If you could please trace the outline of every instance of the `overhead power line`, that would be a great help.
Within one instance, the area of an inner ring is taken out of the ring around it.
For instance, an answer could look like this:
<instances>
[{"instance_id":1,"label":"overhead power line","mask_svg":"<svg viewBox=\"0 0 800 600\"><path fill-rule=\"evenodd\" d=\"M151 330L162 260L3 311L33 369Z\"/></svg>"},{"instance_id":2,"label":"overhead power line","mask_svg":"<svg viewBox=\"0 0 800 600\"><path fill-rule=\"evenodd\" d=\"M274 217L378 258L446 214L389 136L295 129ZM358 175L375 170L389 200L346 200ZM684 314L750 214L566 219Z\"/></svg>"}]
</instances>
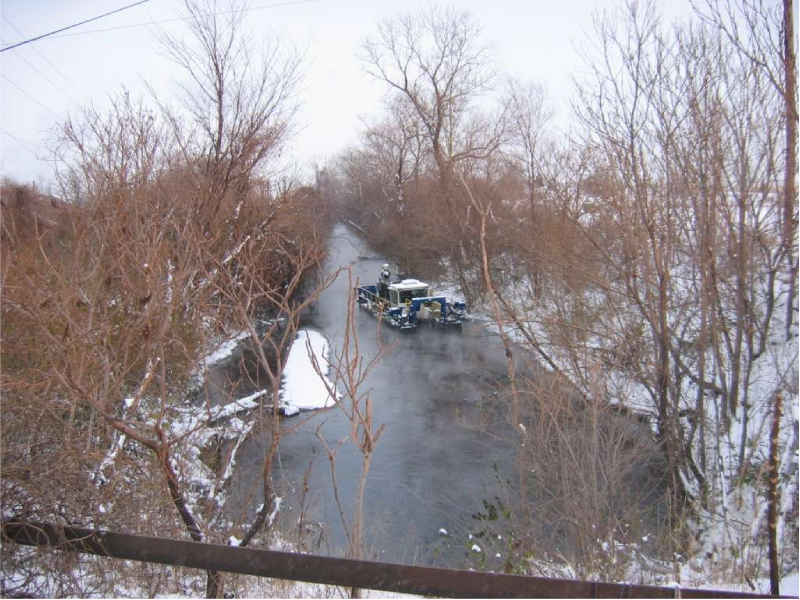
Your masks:
<instances>
[{"instance_id":1,"label":"overhead power line","mask_svg":"<svg viewBox=\"0 0 800 600\"><path fill-rule=\"evenodd\" d=\"M59 29L12 45L0 49L0 52L3 52L56 34L79 26L97 20L142 4L147 2L150 0L140 0L134 3L109 12Z\"/></svg>"},{"instance_id":2,"label":"overhead power line","mask_svg":"<svg viewBox=\"0 0 800 600\"><path fill-rule=\"evenodd\" d=\"M80 106L82 105L76 100L68 93L53 81L49 77L43 73L34 65L23 56L19 52L15 50L19 58L28 65L31 69L37 73L70 100L77 105Z\"/></svg>"},{"instance_id":3,"label":"overhead power line","mask_svg":"<svg viewBox=\"0 0 800 600\"><path fill-rule=\"evenodd\" d=\"M57 119L61 119L60 115L45 105L36 98L22 88L12 80L2 73L0 73L0 77L1 77L9 83L15 87L21 92L27 96L41 107L49 112L54 115Z\"/></svg>"},{"instance_id":4,"label":"overhead power line","mask_svg":"<svg viewBox=\"0 0 800 600\"><path fill-rule=\"evenodd\" d=\"M88 100L89 96L82 90L66 75L54 64L34 45L29 48L34 51L56 72L75 90L81 95ZM22 37L26 35L8 19L6 15L0 15L0 18L4 21ZM22 51L16 50L14 51L18 54Z\"/></svg>"},{"instance_id":5,"label":"overhead power line","mask_svg":"<svg viewBox=\"0 0 800 600\"><path fill-rule=\"evenodd\" d=\"M96 33L143 27L183 21L187 20L192 17L181 17L176 18L125 25L66 34L53 36L53 39L78 36ZM251 7L242 10L244 12L290 6L319 2L323 0L294 0L294 1ZM239 11L221 11L200 15L204 17L232 14Z\"/></svg>"},{"instance_id":6,"label":"overhead power line","mask_svg":"<svg viewBox=\"0 0 800 600\"><path fill-rule=\"evenodd\" d=\"M37 159L41 159L39 154L26 142L11 133L4 128L0 127L0 131L6 135L14 140L36 157Z\"/></svg>"}]
</instances>

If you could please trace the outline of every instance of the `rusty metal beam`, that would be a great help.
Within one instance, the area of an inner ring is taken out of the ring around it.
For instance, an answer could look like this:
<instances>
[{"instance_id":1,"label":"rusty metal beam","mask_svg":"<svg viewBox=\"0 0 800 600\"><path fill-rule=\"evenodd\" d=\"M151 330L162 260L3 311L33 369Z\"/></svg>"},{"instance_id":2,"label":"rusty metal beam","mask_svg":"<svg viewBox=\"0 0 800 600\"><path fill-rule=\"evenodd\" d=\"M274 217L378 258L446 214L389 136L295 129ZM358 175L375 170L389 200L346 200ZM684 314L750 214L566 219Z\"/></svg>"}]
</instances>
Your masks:
<instances>
[{"instance_id":1,"label":"rusty metal beam","mask_svg":"<svg viewBox=\"0 0 800 600\"><path fill-rule=\"evenodd\" d=\"M3 538L20 544L89 553L102 556L256 576L419 595L459 598L700 598L763 598L768 596L721 591L553 579L372 562L221 545L33 523L4 522L2 528Z\"/></svg>"}]
</instances>

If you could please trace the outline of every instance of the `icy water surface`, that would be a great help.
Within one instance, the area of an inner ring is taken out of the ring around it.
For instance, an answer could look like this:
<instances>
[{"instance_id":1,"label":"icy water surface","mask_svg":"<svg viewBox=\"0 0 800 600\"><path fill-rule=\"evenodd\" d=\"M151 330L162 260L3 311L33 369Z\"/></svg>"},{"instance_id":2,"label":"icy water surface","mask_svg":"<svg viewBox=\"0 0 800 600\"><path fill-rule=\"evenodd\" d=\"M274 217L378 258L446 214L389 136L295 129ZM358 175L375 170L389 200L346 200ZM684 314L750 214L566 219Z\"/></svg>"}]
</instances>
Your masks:
<instances>
[{"instance_id":1,"label":"icy water surface","mask_svg":"<svg viewBox=\"0 0 800 600\"><path fill-rule=\"evenodd\" d=\"M482 508L481 501L497 494L498 479L510 466L514 451L503 440L504 424L486 424L480 400L494 391L495 378L505 375L505 356L500 339L476 323L465 323L462 334L424 328L405 334L384 326L381 330L382 343L395 346L369 375L364 387L372 390L375 428L386 425L375 449L368 480L365 505L366 549L370 556L385 561L462 564L470 552L469 529L475 523L470 516ZM298 498L306 469L312 464L309 481L311 495L310 520L321 524L325 543L314 552L342 553L347 548L335 499L328 458L317 431L331 447L350 433L350 422L336 409L318 413L282 439L275 479L284 486L283 525L291 525L298 518ZM334 350L342 345L350 286L347 275L343 272L317 303L303 323L324 333ZM374 284L384 259L362 257L374 255L349 228L341 225L334 230L327 269L353 264L353 279ZM361 455L349 440L339 449L336 460L338 491L345 516L351 519L362 464ZM264 448L256 438L240 449L231 496L245 498L258 477ZM365 311L355 311L360 351L367 360L379 350L377 321ZM299 425L299 419L285 420L284 425Z\"/></svg>"}]
</instances>

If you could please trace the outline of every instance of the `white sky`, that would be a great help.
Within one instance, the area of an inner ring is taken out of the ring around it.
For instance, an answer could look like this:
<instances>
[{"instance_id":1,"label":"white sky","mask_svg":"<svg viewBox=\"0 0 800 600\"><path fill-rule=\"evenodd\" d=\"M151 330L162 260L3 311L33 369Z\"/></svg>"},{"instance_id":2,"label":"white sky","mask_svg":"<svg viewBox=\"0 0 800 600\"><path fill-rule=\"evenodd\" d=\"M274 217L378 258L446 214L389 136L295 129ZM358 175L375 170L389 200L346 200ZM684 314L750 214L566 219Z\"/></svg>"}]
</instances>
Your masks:
<instances>
[{"instance_id":1,"label":"white sky","mask_svg":"<svg viewBox=\"0 0 800 600\"><path fill-rule=\"evenodd\" d=\"M100 103L124 84L134 95L142 93L142 80L152 81L159 93L169 95L180 73L158 52L152 25L101 32L97 30L175 18L182 0L151 0L145 4L49 38L0 54L0 171L21 181L48 181L51 173L48 157L52 129L59 120L91 99ZM434 0L311 0L301 4L267 7L287 0L252 0L248 21L257 31L290 39L300 47L308 47L306 67L308 75L301 93L300 131L291 144L291 151L301 165L327 158L354 140L361 116L376 115L384 88L365 74L356 55L360 41L374 32L377 20L400 10L423 6ZM508 73L545 84L560 122L566 120L571 75L583 66L574 48L591 29L591 14L594 9L613 6L612 0L462 0L453 4L469 9L482 28L484 41L492 45L498 67ZM3 45L36 36L130 4L135 0L3 0L0 6L0 35ZM663 3L666 18L687 12L688 0L669 0ZM168 30L179 32L183 26L180 22L161 25Z\"/></svg>"}]
</instances>

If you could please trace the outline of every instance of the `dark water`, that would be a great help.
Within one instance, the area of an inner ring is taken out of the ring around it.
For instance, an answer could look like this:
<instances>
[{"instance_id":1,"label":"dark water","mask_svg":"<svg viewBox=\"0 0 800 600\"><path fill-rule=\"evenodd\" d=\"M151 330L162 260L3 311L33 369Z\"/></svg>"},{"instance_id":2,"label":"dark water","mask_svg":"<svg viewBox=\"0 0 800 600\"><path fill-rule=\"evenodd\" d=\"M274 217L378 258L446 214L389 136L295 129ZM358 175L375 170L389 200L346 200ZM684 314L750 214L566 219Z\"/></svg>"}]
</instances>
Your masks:
<instances>
[{"instance_id":1,"label":"dark water","mask_svg":"<svg viewBox=\"0 0 800 600\"><path fill-rule=\"evenodd\" d=\"M365 504L366 544L368 554L380 560L456 564L469 553L468 532L474 521L470 516L482 507L481 501L498 494L498 483L513 463L513 448L503 440L509 433L501 418L490 417L483 399L492 397L498 379L505 375L505 356L500 339L476 323L465 323L462 334L422 328L406 334L382 326L380 343L395 346L370 373L362 390L371 389L375 428L386 426L374 452L368 480ZM335 501L328 458L317 431L331 447L350 434L350 423L337 408L284 421L284 425L297 428L281 440L276 478L283 491L280 525L292 529L299 516L299 501L304 473L311 463L309 486L311 496L309 519L321 524L324 542L315 552L343 553L347 547ZM319 300L303 324L323 332L334 350L342 346L351 283L343 272ZM327 269L352 265L353 282L374 283L384 259L362 257L373 255L350 229L340 225L334 230ZM339 449L336 460L338 492L346 518L351 519L362 462L361 454L349 440ZM240 450L230 496L245 502L259 476L264 447L257 435ZM360 352L368 360L380 349L377 321L364 310L355 313Z\"/></svg>"}]
</instances>

